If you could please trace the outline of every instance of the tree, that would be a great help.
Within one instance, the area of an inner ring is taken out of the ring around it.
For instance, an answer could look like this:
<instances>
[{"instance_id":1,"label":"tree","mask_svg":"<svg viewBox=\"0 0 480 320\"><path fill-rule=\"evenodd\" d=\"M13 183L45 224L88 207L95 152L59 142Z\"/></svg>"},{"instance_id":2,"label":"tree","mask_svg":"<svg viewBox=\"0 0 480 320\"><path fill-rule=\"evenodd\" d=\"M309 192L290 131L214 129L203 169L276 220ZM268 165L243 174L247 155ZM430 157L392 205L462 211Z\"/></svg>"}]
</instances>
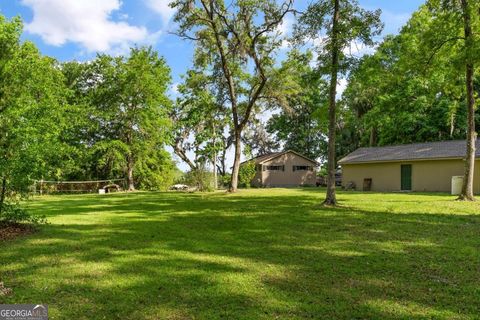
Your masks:
<instances>
[{"instance_id":1,"label":"tree","mask_svg":"<svg viewBox=\"0 0 480 320\"><path fill-rule=\"evenodd\" d=\"M473 58L479 55L467 55L461 2L430 1L419 9L402 29L399 35L387 37L372 56L365 56L350 75L349 84L343 96L343 103L346 107L344 123L346 131L356 128L358 136L355 140L361 145L381 145L455 139L465 138L466 132L471 139L471 129L480 122L480 118L475 119L468 106L471 102L465 83L466 75L465 66L468 56ZM473 15L472 30L479 30L478 15ZM473 162L465 161L470 173ZM468 177L463 180L468 185ZM470 122L470 132L468 128Z\"/></svg>"},{"instance_id":2,"label":"tree","mask_svg":"<svg viewBox=\"0 0 480 320\"><path fill-rule=\"evenodd\" d=\"M431 23L432 28L428 29L424 36L425 44L433 47L429 60L433 59L437 53L447 47L454 53L451 58L458 66L462 65L465 72L464 80L466 91L467 123L466 145L467 145L466 153L464 179L460 200L474 201L473 188L476 143L477 137L475 129L475 98L474 87L475 65L479 60L480 48L478 36L478 31L480 27L479 8L478 1L472 0L431 0L426 3L428 8L432 13L433 17Z\"/></svg>"},{"instance_id":3,"label":"tree","mask_svg":"<svg viewBox=\"0 0 480 320\"><path fill-rule=\"evenodd\" d=\"M245 133L242 139L243 145L250 150L249 155L252 156L259 156L268 154L276 151L280 148L280 144L274 140L267 130L264 125L260 120L256 119L252 119L247 126L245 130Z\"/></svg>"},{"instance_id":4,"label":"tree","mask_svg":"<svg viewBox=\"0 0 480 320\"><path fill-rule=\"evenodd\" d=\"M222 150L227 149L224 145L224 140L225 131L229 132L229 119L227 113L228 111L223 108L224 102L224 98L213 94L212 83L211 78L201 69L188 71L183 83L178 88L180 96L178 97L171 114L172 121L174 124L174 138L172 142L172 147L176 155L188 165L192 171L203 169L206 162L211 162L214 175L214 188L217 188L217 161ZM193 152L194 158L189 157L188 152Z\"/></svg>"},{"instance_id":5,"label":"tree","mask_svg":"<svg viewBox=\"0 0 480 320\"><path fill-rule=\"evenodd\" d=\"M322 43L315 48L319 56L320 69L329 73L329 107L328 116L329 120L328 133L328 167L327 192L324 204L329 205L336 205L335 182L336 160L335 142L337 125L336 118L337 108L336 104L337 86L337 81L339 74L345 74L349 70L353 58L347 56L347 49L353 44L370 46L374 44L373 37L381 32L383 26L380 20L380 10L368 11L360 8L356 0L343 1L335 0L320 0L309 5L305 13L300 17L295 29L295 37L298 42L305 43L305 41L318 41ZM321 37L323 32L325 36Z\"/></svg>"},{"instance_id":6,"label":"tree","mask_svg":"<svg viewBox=\"0 0 480 320\"><path fill-rule=\"evenodd\" d=\"M165 150L163 144L158 144L152 148L149 148L140 152L135 164L134 170L136 183L139 188L143 190L167 190L174 182L175 177L178 175L178 170L174 161L172 161L170 154Z\"/></svg>"},{"instance_id":7,"label":"tree","mask_svg":"<svg viewBox=\"0 0 480 320\"><path fill-rule=\"evenodd\" d=\"M280 108L279 112L273 115L269 120L267 124L267 131L275 136L277 142L283 144L285 150L293 150L312 159L325 158L326 152L326 126L327 102L325 98L327 96L328 88L326 83L319 75L318 71L311 66L313 56L311 52L301 53L293 49L288 55L288 58L282 64L281 69L285 70L282 74L288 73L290 82L299 88L286 95L288 102L288 108Z\"/></svg>"},{"instance_id":8,"label":"tree","mask_svg":"<svg viewBox=\"0 0 480 320\"><path fill-rule=\"evenodd\" d=\"M256 172L256 166L255 161L251 160L244 163L240 166L239 177L239 179L240 185L246 188L250 188L251 187L251 183L255 176Z\"/></svg>"},{"instance_id":9,"label":"tree","mask_svg":"<svg viewBox=\"0 0 480 320\"><path fill-rule=\"evenodd\" d=\"M360 146L375 146L455 139L463 138L466 128L466 116L460 102L462 95L461 76L456 69L449 64L450 55L446 52L437 58L434 65L426 71L424 50L419 48L420 34L428 27L429 13L424 8L415 13L407 25L403 27L399 35L387 37L373 55L364 56L350 73L347 87L341 100L340 127L340 140L338 145L350 146L354 149ZM344 155L352 151L350 147L337 154Z\"/></svg>"},{"instance_id":10,"label":"tree","mask_svg":"<svg viewBox=\"0 0 480 320\"><path fill-rule=\"evenodd\" d=\"M241 142L242 132L255 111L260 105L263 93L267 91L274 65L274 52L281 44L276 31L286 15L292 11L292 0L279 5L273 0L244 1L236 0L226 6L223 0L201 0L197 2L192 0L176 0L171 5L178 10L174 19L179 25L178 35L197 42L197 63L208 65L218 81L219 92L225 93L228 97L234 140L235 154L230 189L234 193L237 189L241 150Z\"/></svg>"},{"instance_id":11,"label":"tree","mask_svg":"<svg viewBox=\"0 0 480 320\"><path fill-rule=\"evenodd\" d=\"M0 215L7 200L27 193L34 179L39 179L43 176L55 176L55 167L51 165L57 162L65 147L58 138L64 125L63 121L66 105L66 89L63 85L63 77L55 60L41 55L37 48L30 42L20 42L22 27L21 21L16 18L9 21L0 15L0 168Z\"/></svg>"},{"instance_id":12,"label":"tree","mask_svg":"<svg viewBox=\"0 0 480 320\"><path fill-rule=\"evenodd\" d=\"M100 55L92 62L86 66L86 70L82 75L80 80L82 89L87 97L87 103L94 108L86 116L93 125L93 133L86 132L85 140L94 159L92 164L106 168L110 171L115 169L126 174L129 190L135 190L135 171L142 172L141 183L151 189L159 181L160 173L174 175L171 169L171 161L163 149L169 138L171 124L168 116L171 104L166 94L170 79L170 71L163 58L150 48L132 48L128 57L112 57L104 54ZM151 159L156 159L162 163L151 163ZM148 177L154 179L148 182Z\"/></svg>"}]
</instances>

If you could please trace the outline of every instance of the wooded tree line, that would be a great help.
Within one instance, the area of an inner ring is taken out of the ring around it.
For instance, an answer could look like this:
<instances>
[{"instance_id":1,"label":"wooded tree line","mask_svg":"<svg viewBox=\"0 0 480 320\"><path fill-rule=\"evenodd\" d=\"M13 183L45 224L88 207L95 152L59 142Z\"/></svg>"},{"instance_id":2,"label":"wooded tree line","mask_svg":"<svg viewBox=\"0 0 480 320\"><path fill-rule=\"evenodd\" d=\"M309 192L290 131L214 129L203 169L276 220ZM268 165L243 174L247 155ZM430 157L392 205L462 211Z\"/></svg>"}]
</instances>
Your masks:
<instances>
[{"instance_id":1,"label":"wooded tree line","mask_svg":"<svg viewBox=\"0 0 480 320\"><path fill-rule=\"evenodd\" d=\"M478 35L480 31L480 3L476 1L465 1L429 1L416 12L396 36L388 36L379 45L374 54L365 56L355 66L349 76L349 83L341 101L339 131L341 132L338 144L343 146L342 153L349 152L360 146L377 146L418 142L458 139L463 139L467 136L468 148L467 165L469 178L464 180L465 184L462 197L473 199L472 190L475 140L476 136L475 128L480 124L480 116L475 111L475 98L480 91L480 76L479 72L480 46Z\"/></svg>"},{"instance_id":2,"label":"wooded tree line","mask_svg":"<svg viewBox=\"0 0 480 320\"><path fill-rule=\"evenodd\" d=\"M468 147L465 185L462 197L472 200L473 158L476 137L475 127L480 121L475 111L475 98L480 89L478 72L480 22L479 3L475 0L430 0L418 10L397 36L388 36L378 44L378 38L383 26L379 11L363 10L355 0L317 0L302 12L297 11L292 0L280 2L273 0L244 1L202 0L175 0L171 5L176 11L177 35L195 44L193 66L184 76L174 102L166 95L172 79L166 61L151 48L132 48L128 54L115 57L101 53L90 62L60 62L42 55L32 42L21 42L22 24L18 18L8 20L0 15L0 160L1 204L7 195L27 190L33 179L76 180L127 178L129 188L162 189L172 184L177 169L165 147L170 144L176 154L194 172L215 168L214 173L229 179L230 191L237 191L241 152L248 156L254 156L281 149L291 149L328 163L328 188L326 204L335 204L335 172L337 159L358 147L439 140L468 138ZM296 22L292 36L286 40L280 29L287 16L296 16ZM341 99L337 95L337 85L340 78L348 78L348 85ZM376 46L373 53L361 56L350 53L357 46L362 48ZM226 159L231 149L235 155L231 177ZM266 123L264 114L273 114Z\"/></svg>"},{"instance_id":3,"label":"wooded tree line","mask_svg":"<svg viewBox=\"0 0 480 320\"><path fill-rule=\"evenodd\" d=\"M314 2L303 12L296 11L291 0L280 3L273 1L208 1L176 0L171 5L177 9L176 21L179 25L178 35L196 43L194 70L185 78L176 112L181 135L177 136L175 152L194 170L201 163L212 163L222 175L226 174L224 150L233 145L236 151L230 190L236 190L236 178L242 143L254 156L284 148L292 149L313 158L325 160L328 166L328 188L326 204L335 204L335 172L337 159L358 147L452 139L468 139L466 177L462 198L472 199L473 155L475 144L475 94L478 90L478 62L479 2L475 0L430 0L418 10L396 36L388 36L379 43L379 36L383 27L379 12L361 9L357 1L321 0ZM288 57L279 62L278 54L282 41L277 31L288 13L297 17ZM337 85L340 78L348 79L348 87L338 102ZM350 53L357 48L375 48L374 53L361 56ZM273 115L266 124L260 121L263 113L271 111ZM188 159L188 151L194 152L195 159ZM201 117L206 113L213 117Z\"/></svg>"},{"instance_id":4,"label":"wooded tree line","mask_svg":"<svg viewBox=\"0 0 480 320\"><path fill-rule=\"evenodd\" d=\"M28 191L34 180L77 180L128 178L128 188L161 189L171 185L176 167L165 147L170 140L172 128L170 117L171 103L166 93L170 83L170 71L164 59L150 48L132 48L128 55L114 57L103 54L86 63L72 62L61 63L40 53L32 42L21 42L22 22L17 18L9 20L0 15L0 188L0 214L7 197L11 200Z\"/></svg>"}]
</instances>

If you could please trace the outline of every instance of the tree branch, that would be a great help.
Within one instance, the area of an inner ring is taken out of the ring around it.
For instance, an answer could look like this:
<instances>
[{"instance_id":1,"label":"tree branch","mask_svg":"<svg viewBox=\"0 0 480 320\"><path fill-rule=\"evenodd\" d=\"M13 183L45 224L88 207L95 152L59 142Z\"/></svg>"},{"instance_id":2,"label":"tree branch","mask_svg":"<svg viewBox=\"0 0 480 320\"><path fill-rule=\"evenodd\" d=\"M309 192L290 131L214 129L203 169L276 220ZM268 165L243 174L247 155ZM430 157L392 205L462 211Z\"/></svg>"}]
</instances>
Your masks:
<instances>
[{"instance_id":1,"label":"tree branch","mask_svg":"<svg viewBox=\"0 0 480 320\"><path fill-rule=\"evenodd\" d=\"M458 37L453 37L445 40L435 47L434 52L432 53L427 61L426 66L430 65L431 62L436 54L441 50L443 46L452 41L457 40L465 40L465 38L464 37L460 37L456 36Z\"/></svg>"}]
</instances>

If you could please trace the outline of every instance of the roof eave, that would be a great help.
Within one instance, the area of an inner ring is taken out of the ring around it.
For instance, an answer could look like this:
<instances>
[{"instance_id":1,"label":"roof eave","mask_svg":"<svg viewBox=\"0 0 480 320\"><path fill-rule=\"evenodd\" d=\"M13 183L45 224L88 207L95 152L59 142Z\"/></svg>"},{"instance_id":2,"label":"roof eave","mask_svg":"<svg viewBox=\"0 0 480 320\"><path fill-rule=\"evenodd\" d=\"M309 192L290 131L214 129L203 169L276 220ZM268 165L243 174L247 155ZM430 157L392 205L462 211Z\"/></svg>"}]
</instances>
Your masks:
<instances>
[{"instance_id":1,"label":"roof eave","mask_svg":"<svg viewBox=\"0 0 480 320\"><path fill-rule=\"evenodd\" d=\"M318 166L321 164L316 161L311 159L295 151L291 150L287 150L287 151L282 152L272 156L272 157L265 159L259 162L258 163L258 164L262 164L266 162L274 159L290 152L295 154L313 163Z\"/></svg>"},{"instance_id":2,"label":"roof eave","mask_svg":"<svg viewBox=\"0 0 480 320\"><path fill-rule=\"evenodd\" d=\"M381 160L359 161L342 161L343 159L339 161L338 162L339 165L348 164L359 164L380 163L384 163L401 162L405 162L426 161L431 161L452 160L465 160L465 158L463 157L439 157L435 158L430 158L408 159L401 159L385 160Z\"/></svg>"}]
</instances>

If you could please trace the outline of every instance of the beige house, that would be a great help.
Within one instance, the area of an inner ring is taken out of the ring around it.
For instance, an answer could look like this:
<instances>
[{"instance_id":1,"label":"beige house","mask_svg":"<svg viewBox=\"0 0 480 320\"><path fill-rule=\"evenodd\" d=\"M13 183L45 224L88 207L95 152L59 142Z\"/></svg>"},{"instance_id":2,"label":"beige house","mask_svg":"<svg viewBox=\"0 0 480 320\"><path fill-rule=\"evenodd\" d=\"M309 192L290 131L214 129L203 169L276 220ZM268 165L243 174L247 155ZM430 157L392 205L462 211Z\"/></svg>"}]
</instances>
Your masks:
<instances>
[{"instance_id":1,"label":"beige house","mask_svg":"<svg viewBox=\"0 0 480 320\"><path fill-rule=\"evenodd\" d=\"M343 187L354 185L356 190L388 192L394 191L443 192L452 192L452 176L463 176L466 150L466 144L465 140L452 141L436 142L381 147L361 148L351 153L339 161L342 169L342 183ZM474 192L480 195L480 140L477 141L476 166L474 184Z\"/></svg>"},{"instance_id":2,"label":"beige house","mask_svg":"<svg viewBox=\"0 0 480 320\"><path fill-rule=\"evenodd\" d=\"M256 166L256 174L254 178L251 182L252 186L263 187L283 187L306 186L315 186L316 182L316 169L318 163L294 151L288 151L268 154L260 156L248 161L254 161Z\"/></svg>"}]
</instances>

